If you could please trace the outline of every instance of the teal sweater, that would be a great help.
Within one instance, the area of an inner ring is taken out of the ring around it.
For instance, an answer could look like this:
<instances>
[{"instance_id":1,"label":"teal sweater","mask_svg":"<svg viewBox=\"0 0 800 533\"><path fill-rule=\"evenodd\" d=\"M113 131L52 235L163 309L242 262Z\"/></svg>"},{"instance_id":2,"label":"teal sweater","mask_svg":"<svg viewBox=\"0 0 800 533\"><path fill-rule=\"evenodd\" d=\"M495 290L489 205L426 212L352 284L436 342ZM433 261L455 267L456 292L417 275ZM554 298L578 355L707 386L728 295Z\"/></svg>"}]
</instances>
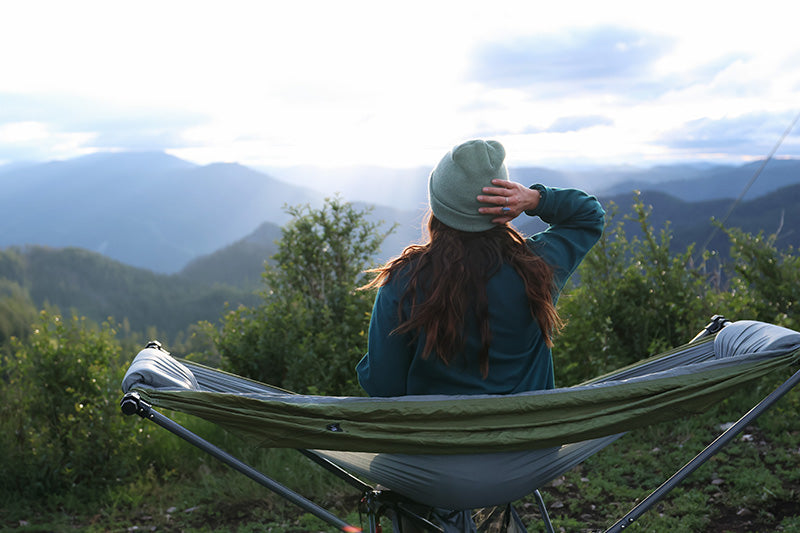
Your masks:
<instances>
[{"instance_id":1,"label":"teal sweater","mask_svg":"<svg viewBox=\"0 0 800 533\"><path fill-rule=\"evenodd\" d=\"M463 352L447 365L434 353L424 360L421 355L424 344L424 333L415 340L412 334L391 333L398 325L398 305L405 290L404 275L395 275L379 290L374 303L369 330L368 351L357 366L358 379L363 389L371 396L393 396L439 394L508 394L534 390L554 388L553 360L537 322L531 314L522 278L506 263L489 281L487 287L490 326L492 334L488 377L482 378L477 358L481 347L481 336L474 316L465 317L465 340ZM534 185L543 195L536 210L525 213L531 216L539 216L550 228L528 238L528 246L554 268L557 290L561 290L569 277L601 235L604 223L604 211L596 199L579 190L550 188Z\"/></svg>"}]
</instances>

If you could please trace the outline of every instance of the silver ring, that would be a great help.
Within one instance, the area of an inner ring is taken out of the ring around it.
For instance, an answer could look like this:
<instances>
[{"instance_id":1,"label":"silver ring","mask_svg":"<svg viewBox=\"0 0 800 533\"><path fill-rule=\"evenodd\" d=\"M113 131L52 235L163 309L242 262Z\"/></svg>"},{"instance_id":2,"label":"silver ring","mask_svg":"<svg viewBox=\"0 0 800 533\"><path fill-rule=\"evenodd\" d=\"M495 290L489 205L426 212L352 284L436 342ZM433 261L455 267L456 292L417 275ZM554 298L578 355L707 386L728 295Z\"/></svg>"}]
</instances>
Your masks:
<instances>
[{"instance_id":1,"label":"silver ring","mask_svg":"<svg viewBox=\"0 0 800 533\"><path fill-rule=\"evenodd\" d=\"M505 203L507 206L508 202L508 197L505 197Z\"/></svg>"}]
</instances>

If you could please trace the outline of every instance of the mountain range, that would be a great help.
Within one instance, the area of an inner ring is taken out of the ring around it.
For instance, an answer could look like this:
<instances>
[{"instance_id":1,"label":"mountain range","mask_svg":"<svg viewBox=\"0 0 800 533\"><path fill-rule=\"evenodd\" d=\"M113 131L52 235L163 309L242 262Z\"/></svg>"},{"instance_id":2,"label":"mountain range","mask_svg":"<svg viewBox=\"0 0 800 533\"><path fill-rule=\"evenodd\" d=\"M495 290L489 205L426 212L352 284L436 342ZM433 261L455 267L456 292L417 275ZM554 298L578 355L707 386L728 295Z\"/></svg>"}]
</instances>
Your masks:
<instances>
[{"instance_id":1,"label":"mountain range","mask_svg":"<svg viewBox=\"0 0 800 533\"><path fill-rule=\"evenodd\" d=\"M371 219L398 226L385 243L377 260L385 260L421 237L420 226L427 202L427 170L363 168L324 170L311 167L284 169L256 170L236 164L222 163L200 166L163 153L100 153L68 160L0 168L0 247L32 245L84 248L129 265L167 274L180 272L197 281L214 282L212 272L228 271L231 279L242 279L244 285L252 285L280 234L280 226L288 220L285 205L321 206L325 197L339 193L360 208L372 208ZM761 167L762 161L737 166L715 165L674 165L649 169L607 168L570 172L530 167L509 169L513 179L525 183L541 182L556 186L578 186L597 195L605 204L614 201L623 212L629 209L631 190L642 190L646 202L653 204L653 222L657 226L670 219L678 242L701 240L710 234L709 217L722 217ZM783 212L787 232L798 202L790 192L772 198L769 208L749 204L782 188L800 184L800 160L770 160L738 206L734 220L744 221L747 231L775 231ZM541 226L517 219L532 231ZM243 266L255 262L257 268Z\"/></svg>"},{"instance_id":2,"label":"mountain range","mask_svg":"<svg viewBox=\"0 0 800 533\"><path fill-rule=\"evenodd\" d=\"M266 220L279 225L289 219L281 207L296 197L300 202L318 204L323 195L275 179L237 164L217 164L199 166L162 153L101 153L68 160L14 168L0 174L0 246L35 244L57 247L74 246L98 252L127 264L165 273L177 272L193 259L224 247L249 234Z\"/></svg>"},{"instance_id":3,"label":"mountain range","mask_svg":"<svg viewBox=\"0 0 800 533\"><path fill-rule=\"evenodd\" d=\"M276 253L282 224L289 220L283 206L303 204L317 206L337 191L359 209L371 209L370 218L398 228L386 241L376 263L399 253L408 244L419 240L425 211L427 171L419 170L353 169L353 182L306 167L307 179L291 174L298 169L274 169L271 174L234 164L196 165L162 153L96 154L61 162L0 168L0 277L25 288L36 307L51 304L101 322L110 316L125 321L136 332L154 326L174 336L199 320L216 321L225 306L254 305L265 262ZM705 245L725 257L728 244L723 233L715 231L710 221L728 216L726 224L751 233L780 231L778 245L800 247L800 233L794 231L800 222L800 160L770 161L740 202L735 201L761 166L760 161L734 168L715 165L660 167L649 172L626 169L598 169L591 173L569 173L537 168L511 168L512 178L524 183L542 182L555 186L580 186L594 193L618 221L632 211L633 189L641 189L641 199L653 208L649 221L657 230L669 223L675 249L683 252L688 244ZM545 228L538 218L522 217L514 221L522 232L531 233ZM633 222L624 223L629 238L640 232ZM377 201L364 200L371 190Z\"/></svg>"}]
</instances>

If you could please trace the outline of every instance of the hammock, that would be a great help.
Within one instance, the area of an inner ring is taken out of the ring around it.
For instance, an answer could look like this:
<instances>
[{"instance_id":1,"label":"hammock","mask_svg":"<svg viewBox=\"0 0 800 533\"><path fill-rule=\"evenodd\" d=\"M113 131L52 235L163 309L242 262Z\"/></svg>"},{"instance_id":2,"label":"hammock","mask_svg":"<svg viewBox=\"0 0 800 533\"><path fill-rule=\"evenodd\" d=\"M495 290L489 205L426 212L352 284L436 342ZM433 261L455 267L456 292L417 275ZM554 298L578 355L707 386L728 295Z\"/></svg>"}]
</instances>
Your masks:
<instances>
[{"instance_id":1,"label":"hammock","mask_svg":"<svg viewBox=\"0 0 800 533\"><path fill-rule=\"evenodd\" d=\"M155 344L144 349L136 356L121 385L129 402L128 411L139 411L144 404L149 417L150 405L180 411L206 419L263 446L312 449L316 460L362 476L411 500L446 509L466 509L503 504L523 497L581 462L632 429L704 411L745 384L796 362L800 356L800 333L777 326L751 321L728 323L720 332L577 386L503 396L411 396L395 398L332 397L300 395L188 361L176 360Z\"/></svg>"}]
</instances>

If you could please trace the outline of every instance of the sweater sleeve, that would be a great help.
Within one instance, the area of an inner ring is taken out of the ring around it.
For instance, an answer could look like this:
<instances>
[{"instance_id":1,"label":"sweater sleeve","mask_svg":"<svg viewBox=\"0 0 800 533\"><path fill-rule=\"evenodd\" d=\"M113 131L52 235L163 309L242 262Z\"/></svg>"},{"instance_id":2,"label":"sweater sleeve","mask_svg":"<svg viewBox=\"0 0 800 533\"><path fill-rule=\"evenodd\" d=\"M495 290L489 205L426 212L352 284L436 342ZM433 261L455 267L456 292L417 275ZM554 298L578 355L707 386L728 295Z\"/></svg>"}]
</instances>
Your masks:
<instances>
[{"instance_id":1,"label":"sweater sleeve","mask_svg":"<svg viewBox=\"0 0 800 533\"><path fill-rule=\"evenodd\" d=\"M541 197L538 207L525 213L531 216L537 216L549 225L548 229L529 237L529 246L549 264L555 268L556 284L559 292L591 248L600 238L603 230L605 213L599 201L595 198L578 189L569 189L551 188L537 183L530 188L540 191Z\"/></svg>"},{"instance_id":2,"label":"sweater sleeve","mask_svg":"<svg viewBox=\"0 0 800 533\"><path fill-rule=\"evenodd\" d=\"M392 333L398 325L398 310L399 300L396 293L396 286L390 283L381 287L376 296L370 321L368 336L368 350L356 367L359 383L368 395L386 397L406 395L408 373L414 351L407 334Z\"/></svg>"}]
</instances>

